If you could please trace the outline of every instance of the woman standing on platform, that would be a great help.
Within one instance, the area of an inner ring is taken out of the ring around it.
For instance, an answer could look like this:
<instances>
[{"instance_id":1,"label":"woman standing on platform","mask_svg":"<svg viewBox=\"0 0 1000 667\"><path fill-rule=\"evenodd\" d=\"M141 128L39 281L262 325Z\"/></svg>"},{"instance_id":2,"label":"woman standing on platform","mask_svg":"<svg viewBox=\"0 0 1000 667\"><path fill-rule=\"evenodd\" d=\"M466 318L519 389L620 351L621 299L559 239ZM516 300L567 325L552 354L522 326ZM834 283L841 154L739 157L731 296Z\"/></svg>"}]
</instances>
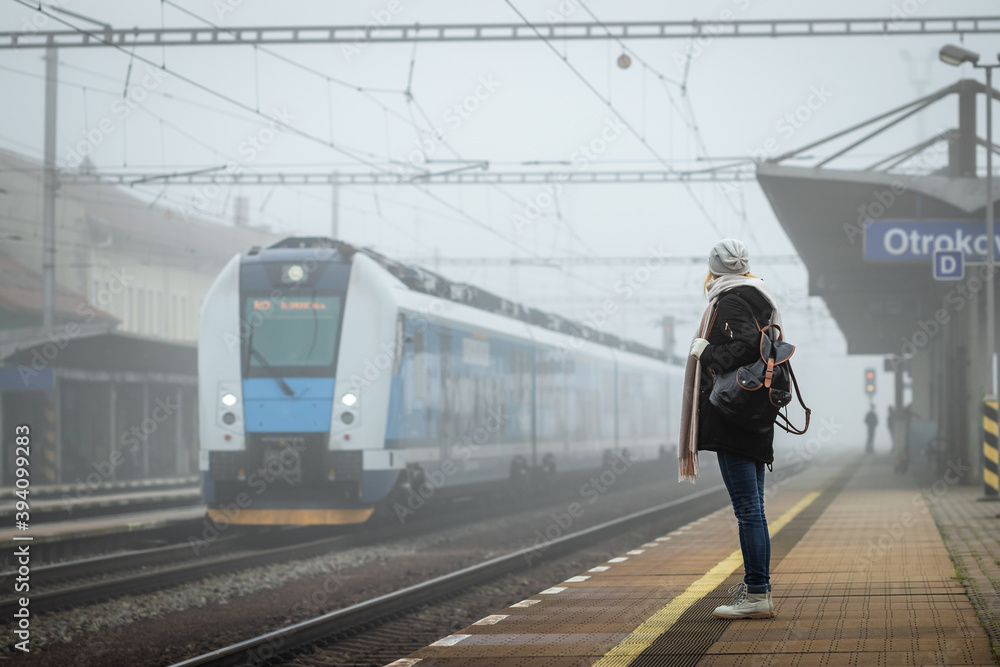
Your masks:
<instances>
[{"instance_id":1,"label":"woman standing on platform","mask_svg":"<svg viewBox=\"0 0 1000 667\"><path fill-rule=\"evenodd\" d=\"M749 431L726 420L708 400L715 376L751 362L759 355L760 329L769 324L782 324L773 293L762 280L751 275L747 247L736 239L722 239L712 249L709 256L709 272L703 288L709 302L692 345L686 369L679 453L679 476L682 481L695 481L698 476L698 450L716 451L722 476L730 496L738 523L745 573L744 582L730 591L735 593L733 604L717 607L712 615L722 618L769 618L774 616L769 573L770 542L764 507L765 467L773 463L773 426L764 433Z\"/></svg>"}]
</instances>

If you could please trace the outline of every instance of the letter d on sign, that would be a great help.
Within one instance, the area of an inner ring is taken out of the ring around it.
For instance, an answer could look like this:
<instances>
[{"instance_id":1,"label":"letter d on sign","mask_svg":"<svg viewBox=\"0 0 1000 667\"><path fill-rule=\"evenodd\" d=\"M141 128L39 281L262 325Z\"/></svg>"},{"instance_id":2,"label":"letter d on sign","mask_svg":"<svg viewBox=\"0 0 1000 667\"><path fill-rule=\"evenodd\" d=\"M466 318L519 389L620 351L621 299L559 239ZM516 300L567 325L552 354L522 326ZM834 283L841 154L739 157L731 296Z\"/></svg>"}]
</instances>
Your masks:
<instances>
[{"instance_id":1,"label":"letter d on sign","mask_svg":"<svg viewBox=\"0 0 1000 667\"><path fill-rule=\"evenodd\" d=\"M933 267L934 279L939 281L950 280L962 280L964 277L964 253L960 250L936 250L933 256Z\"/></svg>"}]
</instances>

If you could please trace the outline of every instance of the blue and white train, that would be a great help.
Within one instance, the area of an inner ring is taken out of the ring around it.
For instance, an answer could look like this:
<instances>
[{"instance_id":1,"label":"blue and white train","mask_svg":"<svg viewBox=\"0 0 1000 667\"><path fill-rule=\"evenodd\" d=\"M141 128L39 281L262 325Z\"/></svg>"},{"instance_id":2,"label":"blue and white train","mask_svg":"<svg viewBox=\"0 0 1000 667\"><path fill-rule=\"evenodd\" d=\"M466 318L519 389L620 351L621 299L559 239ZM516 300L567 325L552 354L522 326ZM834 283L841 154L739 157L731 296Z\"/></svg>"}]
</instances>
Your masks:
<instances>
[{"instance_id":1,"label":"blue and white train","mask_svg":"<svg viewBox=\"0 0 1000 667\"><path fill-rule=\"evenodd\" d=\"M234 524L341 524L366 522L376 508L397 505L415 494L462 492L493 483L519 483L569 471L598 468L625 454L631 461L658 459L676 443L683 373L657 351L518 304L342 242L310 237L286 239L273 246L233 257L217 278L202 304L198 352L201 470L203 495L213 519Z\"/></svg>"}]
</instances>

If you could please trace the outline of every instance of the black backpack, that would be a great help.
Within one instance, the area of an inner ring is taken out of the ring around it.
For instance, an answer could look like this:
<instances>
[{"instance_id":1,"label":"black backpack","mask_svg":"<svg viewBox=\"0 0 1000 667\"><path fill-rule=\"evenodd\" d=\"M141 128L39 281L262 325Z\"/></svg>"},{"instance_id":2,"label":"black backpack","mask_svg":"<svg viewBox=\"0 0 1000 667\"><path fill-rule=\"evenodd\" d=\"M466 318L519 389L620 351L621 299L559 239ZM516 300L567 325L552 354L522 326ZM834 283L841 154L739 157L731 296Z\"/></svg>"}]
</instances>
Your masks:
<instances>
[{"instance_id":1,"label":"black backpack","mask_svg":"<svg viewBox=\"0 0 1000 667\"><path fill-rule=\"evenodd\" d=\"M796 346L779 339L780 326L770 325L763 328L755 321L760 334L759 357L751 363L721 374L715 377L709 398L710 403L730 422L749 431L764 433L774 424L792 434L801 435L807 431L812 411L804 404L790 361ZM800 430L793 426L785 413L780 412L792 401L793 388L805 412L805 426ZM714 314L708 330L710 332L715 319Z\"/></svg>"}]
</instances>

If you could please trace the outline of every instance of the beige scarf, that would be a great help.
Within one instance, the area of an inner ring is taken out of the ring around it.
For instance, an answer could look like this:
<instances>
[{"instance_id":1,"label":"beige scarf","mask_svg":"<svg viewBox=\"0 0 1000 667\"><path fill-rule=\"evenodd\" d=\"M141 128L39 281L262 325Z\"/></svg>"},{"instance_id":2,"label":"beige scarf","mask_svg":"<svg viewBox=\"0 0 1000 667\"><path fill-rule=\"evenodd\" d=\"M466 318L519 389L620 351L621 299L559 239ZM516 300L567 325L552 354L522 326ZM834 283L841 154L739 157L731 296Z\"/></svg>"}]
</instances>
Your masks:
<instances>
[{"instance_id":1,"label":"beige scarf","mask_svg":"<svg viewBox=\"0 0 1000 667\"><path fill-rule=\"evenodd\" d=\"M678 451L679 481L695 482L699 475L698 450L698 422L700 383L700 361L689 355L685 369L684 386ZM776 299L769 287L760 278L738 275L722 275L708 283L708 294L709 304L702 316L695 338L707 338L713 310L722 294L734 288L747 285L754 287L766 298L773 308L772 315L769 323L781 327L781 318Z\"/></svg>"}]
</instances>

